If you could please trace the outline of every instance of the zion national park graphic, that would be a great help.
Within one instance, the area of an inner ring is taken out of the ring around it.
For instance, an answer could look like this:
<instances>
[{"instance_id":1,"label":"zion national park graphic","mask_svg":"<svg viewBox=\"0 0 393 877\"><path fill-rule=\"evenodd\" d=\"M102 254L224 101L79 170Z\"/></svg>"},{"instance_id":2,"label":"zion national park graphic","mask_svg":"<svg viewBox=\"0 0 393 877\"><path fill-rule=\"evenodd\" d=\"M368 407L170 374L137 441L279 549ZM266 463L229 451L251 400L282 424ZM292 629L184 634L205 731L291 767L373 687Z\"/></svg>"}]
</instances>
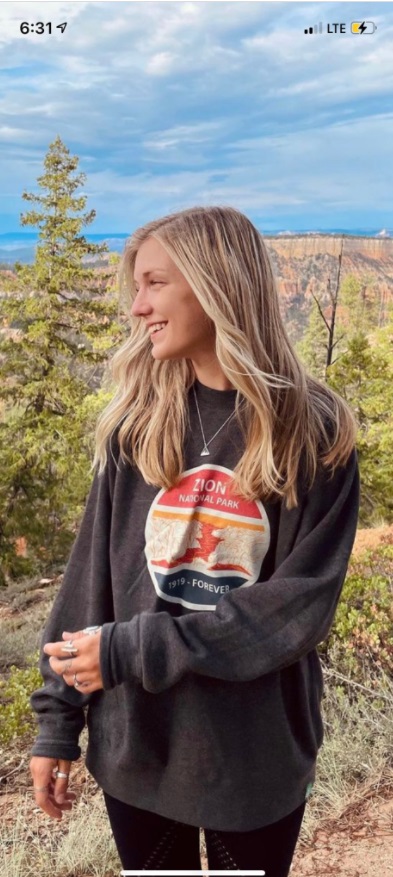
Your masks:
<instances>
[{"instance_id":1,"label":"zion national park graphic","mask_svg":"<svg viewBox=\"0 0 393 877\"><path fill-rule=\"evenodd\" d=\"M258 500L250 501L236 495L229 486L233 475L230 469L216 465L203 464L185 472L179 485L169 490L163 489L157 494L149 510L145 531L147 564L157 594L164 600L179 603L190 609L214 610L220 597L237 588L251 585L258 579L262 562L268 550L270 539L269 521L262 503Z\"/></svg>"}]
</instances>

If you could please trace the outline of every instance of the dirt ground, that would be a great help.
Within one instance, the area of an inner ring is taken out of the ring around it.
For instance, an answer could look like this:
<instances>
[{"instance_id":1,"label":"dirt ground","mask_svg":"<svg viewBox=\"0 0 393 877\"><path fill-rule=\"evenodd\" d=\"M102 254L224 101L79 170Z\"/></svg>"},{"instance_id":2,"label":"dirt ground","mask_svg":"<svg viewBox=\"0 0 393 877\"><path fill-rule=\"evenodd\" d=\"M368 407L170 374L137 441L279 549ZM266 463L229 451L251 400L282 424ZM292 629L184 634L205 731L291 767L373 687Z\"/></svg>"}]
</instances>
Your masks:
<instances>
[{"instance_id":1,"label":"dirt ground","mask_svg":"<svg viewBox=\"0 0 393 877\"><path fill-rule=\"evenodd\" d=\"M393 877L393 788L387 798L373 799L354 809L335 823L329 822L316 831L310 845L304 845L299 842L294 857L289 877L327 877L331 875L338 877L363 877L367 874L377 877Z\"/></svg>"},{"instance_id":2,"label":"dirt ground","mask_svg":"<svg viewBox=\"0 0 393 877\"><path fill-rule=\"evenodd\" d=\"M357 807L352 807L335 822L329 821L316 831L310 843L298 842L290 871L290 877L346 877L364 877L369 874L375 877L393 877L393 787L385 795L364 802ZM207 860L202 860L203 867L207 867Z\"/></svg>"}]
</instances>

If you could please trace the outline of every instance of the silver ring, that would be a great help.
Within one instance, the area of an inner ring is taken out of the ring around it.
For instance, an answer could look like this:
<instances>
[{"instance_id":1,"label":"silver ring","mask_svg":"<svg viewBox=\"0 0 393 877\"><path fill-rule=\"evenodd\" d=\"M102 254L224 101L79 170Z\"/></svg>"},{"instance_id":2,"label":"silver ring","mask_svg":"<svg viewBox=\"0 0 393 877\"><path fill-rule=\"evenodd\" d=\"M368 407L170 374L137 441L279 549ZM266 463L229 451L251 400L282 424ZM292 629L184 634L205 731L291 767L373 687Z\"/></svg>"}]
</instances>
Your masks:
<instances>
[{"instance_id":1,"label":"silver ring","mask_svg":"<svg viewBox=\"0 0 393 877\"><path fill-rule=\"evenodd\" d=\"M72 655L77 655L78 653L78 649L74 645L73 641L68 641L64 643L65 644L61 647L61 651L65 652Z\"/></svg>"},{"instance_id":2,"label":"silver ring","mask_svg":"<svg viewBox=\"0 0 393 877\"><path fill-rule=\"evenodd\" d=\"M101 631L101 625L93 625L95 626L90 626L83 629L82 633L86 634L87 635L92 635L96 634L100 629Z\"/></svg>"},{"instance_id":3,"label":"silver ring","mask_svg":"<svg viewBox=\"0 0 393 877\"><path fill-rule=\"evenodd\" d=\"M68 780L69 774L70 773L63 772L58 770L56 773L56 778L67 778Z\"/></svg>"},{"instance_id":4,"label":"silver ring","mask_svg":"<svg viewBox=\"0 0 393 877\"><path fill-rule=\"evenodd\" d=\"M77 688L79 687L81 683L78 682L77 678L77 674L74 674L74 687Z\"/></svg>"}]
</instances>

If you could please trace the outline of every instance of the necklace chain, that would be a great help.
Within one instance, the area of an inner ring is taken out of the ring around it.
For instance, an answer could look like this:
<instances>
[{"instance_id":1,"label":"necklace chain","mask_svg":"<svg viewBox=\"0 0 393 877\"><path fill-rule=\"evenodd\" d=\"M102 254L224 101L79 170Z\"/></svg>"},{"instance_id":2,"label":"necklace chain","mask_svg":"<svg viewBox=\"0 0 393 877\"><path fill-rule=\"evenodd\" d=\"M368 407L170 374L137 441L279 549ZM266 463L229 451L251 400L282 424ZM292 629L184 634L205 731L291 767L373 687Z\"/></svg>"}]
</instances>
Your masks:
<instances>
[{"instance_id":1,"label":"necklace chain","mask_svg":"<svg viewBox=\"0 0 393 877\"><path fill-rule=\"evenodd\" d=\"M204 447L200 455L203 456L210 455L208 448L208 446L228 422L230 420L233 418L236 412L235 411L231 414L208 442L206 442L205 434L204 434L200 412L196 394L194 384L193 389L196 406L202 433L204 443Z\"/></svg>"}]
</instances>

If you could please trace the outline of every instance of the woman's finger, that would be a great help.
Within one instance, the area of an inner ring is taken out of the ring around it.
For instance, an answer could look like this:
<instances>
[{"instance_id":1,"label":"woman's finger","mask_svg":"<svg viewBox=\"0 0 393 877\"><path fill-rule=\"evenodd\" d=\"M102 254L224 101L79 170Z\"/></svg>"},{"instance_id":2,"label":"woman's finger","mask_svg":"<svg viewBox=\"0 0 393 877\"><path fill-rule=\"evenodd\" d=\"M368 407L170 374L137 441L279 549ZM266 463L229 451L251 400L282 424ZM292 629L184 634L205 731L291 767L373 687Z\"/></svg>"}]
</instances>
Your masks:
<instances>
[{"instance_id":1,"label":"woman's finger","mask_svg":"<svg viewBox=\"0 0 393 877\"><path fill-rule=\"evenodd\" d=\"M57 804L64 804L66 809L71 809L72 803L69 796L68 790L70 771L70 762L63 760L59 760L54 785L54 797Z\"/></svg>"},{"instance_id":2,"label":"woman's finger","mask_svg":"<svg viewBox=\"0 0 393 877\"><path fill-rule=\"evenodd\" d=\"M74 640L51 642L46 643L43 648L44 653L65 660L71 660L80 654L80 646L77 646Z\"/></svg>"},{"instance_id":3,"label":"woman's finger","mask_svg":"<svg viewBox=\"0 0 393 877\"><path fill-rule=\"evenodd\" d=\"M67 631L63 631L62 636L63 640L66 639L66 640L70 639L79 638L82 636L91 635L89 636L97 635L101 630L102 625L92 625L80 630L75 632Z\"/></svg>"},{"instance_id":4,"label":"woman's finger","mask_svg":"<svg viewBox=\"0 0 393 877\"><path fill-rule=\"evenodd\" d=\"M99 668L84 669L80 662L68 661L51 657L49 661L51 667L56 674L62 675L67 685L74 685L76 680L80 684L94 679L99 675L98 672Z\"/></svg>"},{"instance_id":5,"label":"woman's finger","mask_svg":"<svg viewBox=\"0 0 393 877\"><path fill-rule=\"evenodd\" d=\"M60 806L55 804L52 795L53 793L49 784L45 787L39 787L34 789L35 800L38 806L51 817L60 820L62 817L62 810Z\"/></svg>"},{"instance_id":6,"label":"woman's finger","mask_svg":"<svg viewBox=\"0 0 393 877\"><path fill-rule=\"evenodd\" d=\"M51 656L49 659L49 663L53 671L59 675L68 676L72 676L78 672L77 668L74 664L74 662L69 659L61 659Z\"/></svg>"},{"instance_id":7,"label":"woman's finger","mask_svg":"<svg viewBox=\"0 0 393 877\"><path fill-rule=\"evenodd\" d=\"M58 782L57 775L58 771L65 774L69 775L70 765L70 761L60 760L36 756L31 759L30 768L33 779L33 792L37 805L52 818L61 819L63 810L68 810L72 805L72 800L69 796L69 792L65 792L63 800L56 801L56 783ZM68 777L63 777L66 781L68 783ZM62 770L60 769L59 764L61 764Z\"/></svg>"},{"instance_id":8,"label":"woman's finger","mask_svg":"<svg viewBox=\"0 0 393 877\"><path fill-rule=\"evenodd\" d=\"M88 694L103 688L99 655L100 651L101 629L98 629L94 635L84 633L80 646L76 647L77 654L73 655L71 651L66 655L62 654L61 649L65 642L46 643L44 647L44 653L49 655L49 663L53 671L64 679L65 683L84 694ZM73 645L75 640L68 641ZM68 635L69 631L63 632ZM71 637L75 636L71 632Z\"/></svg>"},{"instance_id":9,"label":"woman's finger","mask_svg":"<svg viewBox=\"0 0 393 877\"><path fill-rule=\"evenodd\" d=\"M67 685L74 687L78 690L79 689L86 690L87 685L93 681L93 674L91 673L84 672L86 673L81 672L73 674L64 674L63 678Z\"/></svg>"},{"instance_id":10,"label":"woman's finger","mask_svg":"<svg viewBox=\"0 0 393 877\"><path fill-rule=\"evenodd\" d=\"M73 678L68 677L68 681L65 676L64 678L68 685L75 688L75 690L81 694L90 694L94 692L103 688L102 679L97 675L94 679L92 678L83 682L83 684L79 684L75 686L75 682ZM81 677L77 673L77 680L80 680Z\"/></svg>"}]
</instances>

